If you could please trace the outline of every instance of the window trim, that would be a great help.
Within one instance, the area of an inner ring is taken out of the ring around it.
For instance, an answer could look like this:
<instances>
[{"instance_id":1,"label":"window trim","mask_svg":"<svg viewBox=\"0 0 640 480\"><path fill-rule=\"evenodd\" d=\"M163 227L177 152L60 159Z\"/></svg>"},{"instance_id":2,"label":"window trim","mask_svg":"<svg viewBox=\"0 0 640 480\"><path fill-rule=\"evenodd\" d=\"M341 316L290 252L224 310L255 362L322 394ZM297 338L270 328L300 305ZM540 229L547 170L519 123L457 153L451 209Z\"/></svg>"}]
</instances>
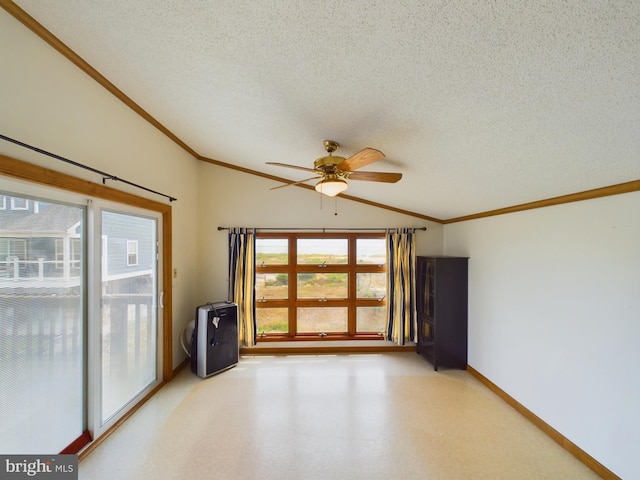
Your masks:
<instances>
[{"instance_id":1,"label":"window trim","mask_svg":"<svg viewBox=\"0 0 640 480\"><path fill-rule=\"evenodd\" d=\"M385 337L379 332L368 332L358 333L356 327L357 307L387 306L386 295L381 299L375 298L357 298L357 273L387 273L387 262L383 265L357 263L356 246L358 239L369 238L385 239L385 233L365 232L301 232L284 231L280 232L256 232L256 239L267 238L277 238L288 239L288 265L260 265L256 262L255 275L266 273L288 273L288 299L256 299L255 308L288 308L288 334L264 333L257 332L257 342L328 340L378 340ZM297 299L297 277L298 273L348 273L348 297L344 299L328 299L322 302L322 307L348 307L348 332L328 332L321 336L317 333L298 333L296 329L297 307L318 307L318 299ZM324 266L304 264L297 265L297 240L303 238L324 239L348 238L348 264L331 264Z\"/></svg>"}]
</instances>

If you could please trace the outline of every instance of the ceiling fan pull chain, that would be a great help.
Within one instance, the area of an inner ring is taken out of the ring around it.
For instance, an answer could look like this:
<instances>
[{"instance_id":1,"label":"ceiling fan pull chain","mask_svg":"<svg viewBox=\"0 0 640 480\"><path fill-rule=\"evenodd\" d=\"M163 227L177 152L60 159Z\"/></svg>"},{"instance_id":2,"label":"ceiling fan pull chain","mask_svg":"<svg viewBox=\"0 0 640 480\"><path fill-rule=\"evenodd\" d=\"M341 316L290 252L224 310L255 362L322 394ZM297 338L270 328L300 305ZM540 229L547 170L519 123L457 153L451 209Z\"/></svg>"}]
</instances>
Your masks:
<instances>
[{"instance_id":1,"label":"ceiling fan pull chain","mask_svg":"<svg viewBox=\"0 0 640 480\"><path fill-rule=\"evenodd\" d=\"M336 195L335 199L334 216L337 216L338 214L338 198Z\"/></svg>"}]
</instances>

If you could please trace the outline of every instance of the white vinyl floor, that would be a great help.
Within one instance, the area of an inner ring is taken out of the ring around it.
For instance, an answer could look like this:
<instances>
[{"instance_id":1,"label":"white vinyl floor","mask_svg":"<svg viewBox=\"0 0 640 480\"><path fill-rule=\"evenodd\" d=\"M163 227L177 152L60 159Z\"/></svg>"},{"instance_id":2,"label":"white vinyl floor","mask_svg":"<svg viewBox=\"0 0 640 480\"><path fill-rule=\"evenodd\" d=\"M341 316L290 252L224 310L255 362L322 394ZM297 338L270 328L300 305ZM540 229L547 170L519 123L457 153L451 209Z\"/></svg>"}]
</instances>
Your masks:
<instances>
[{"instance_id":1,"label":"white vinyl floor","mask_svg":"<svg viewBox=\"0 0 640 480\"><path fill-rule=\"evenodd\" d=\"M86 480L168 479L265 480L339 480L400 480L597 479L596 475L465 371L442 369L434 373L432 366L414 352L374 354L281 356L244 356L237 367L203 380L185 368L79 464L79 478Z\"/></svg>"}]
</instances>

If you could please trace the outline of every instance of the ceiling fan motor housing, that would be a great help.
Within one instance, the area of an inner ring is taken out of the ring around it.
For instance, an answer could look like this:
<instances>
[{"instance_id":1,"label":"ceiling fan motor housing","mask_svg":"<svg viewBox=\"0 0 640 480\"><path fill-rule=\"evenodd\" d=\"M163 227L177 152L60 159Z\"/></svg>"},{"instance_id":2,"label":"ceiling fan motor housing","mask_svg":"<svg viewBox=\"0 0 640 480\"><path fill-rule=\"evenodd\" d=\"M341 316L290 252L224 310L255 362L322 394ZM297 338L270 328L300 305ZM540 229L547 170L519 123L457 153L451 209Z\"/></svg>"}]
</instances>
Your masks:
<instances>
[{"instance_id":1,"label":"ceiling fan motor housing","mask_svg":"<svg viewBox=\"0 0 640 480\"><path fill-rule=\"evenodd\" d=\"M314 162L314 168L319 169L324 171L328 171L335 170L336 166L341 163L346 159L338 156L326 156L316 159Z\"/></svg>"},{"instance_id":2,"label":"ceiling fan motor housing","mask_svg":"<svg viewBox=\"0 0 640 480\"><path fill-rule=\"evenodd\" d=\"M336 166L345 160L345 157L333 156L333 152L337 150L340 146L339 143L332 140L325 140L323 143L325 149L329 155L324 157L319 158L314 161L314 169L319 171L326 175L335 175L341 172Z\"/></svg>"}]
</instances>

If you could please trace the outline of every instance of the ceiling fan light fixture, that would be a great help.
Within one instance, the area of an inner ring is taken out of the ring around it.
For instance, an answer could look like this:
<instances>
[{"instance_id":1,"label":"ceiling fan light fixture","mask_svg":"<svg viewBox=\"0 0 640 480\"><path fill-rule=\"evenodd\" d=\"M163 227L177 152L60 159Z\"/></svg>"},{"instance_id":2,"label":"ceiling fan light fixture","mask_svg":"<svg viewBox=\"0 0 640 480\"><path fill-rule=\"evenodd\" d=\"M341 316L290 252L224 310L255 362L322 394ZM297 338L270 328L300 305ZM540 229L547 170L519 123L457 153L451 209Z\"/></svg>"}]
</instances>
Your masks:
<instances>
[{"instance_id":1,"label":"ceiling fan light fixture","mask_svg":"<svg viewBox=\"0 0 640 480\"><path fill-rule=\"evenodd\" d=\"M348 184L345 180L337 178L329 178L322 180L315 185L315 190L322 194L333 197L339 194L344 191L348 189Z\"/></svg>"}]
</instances>

